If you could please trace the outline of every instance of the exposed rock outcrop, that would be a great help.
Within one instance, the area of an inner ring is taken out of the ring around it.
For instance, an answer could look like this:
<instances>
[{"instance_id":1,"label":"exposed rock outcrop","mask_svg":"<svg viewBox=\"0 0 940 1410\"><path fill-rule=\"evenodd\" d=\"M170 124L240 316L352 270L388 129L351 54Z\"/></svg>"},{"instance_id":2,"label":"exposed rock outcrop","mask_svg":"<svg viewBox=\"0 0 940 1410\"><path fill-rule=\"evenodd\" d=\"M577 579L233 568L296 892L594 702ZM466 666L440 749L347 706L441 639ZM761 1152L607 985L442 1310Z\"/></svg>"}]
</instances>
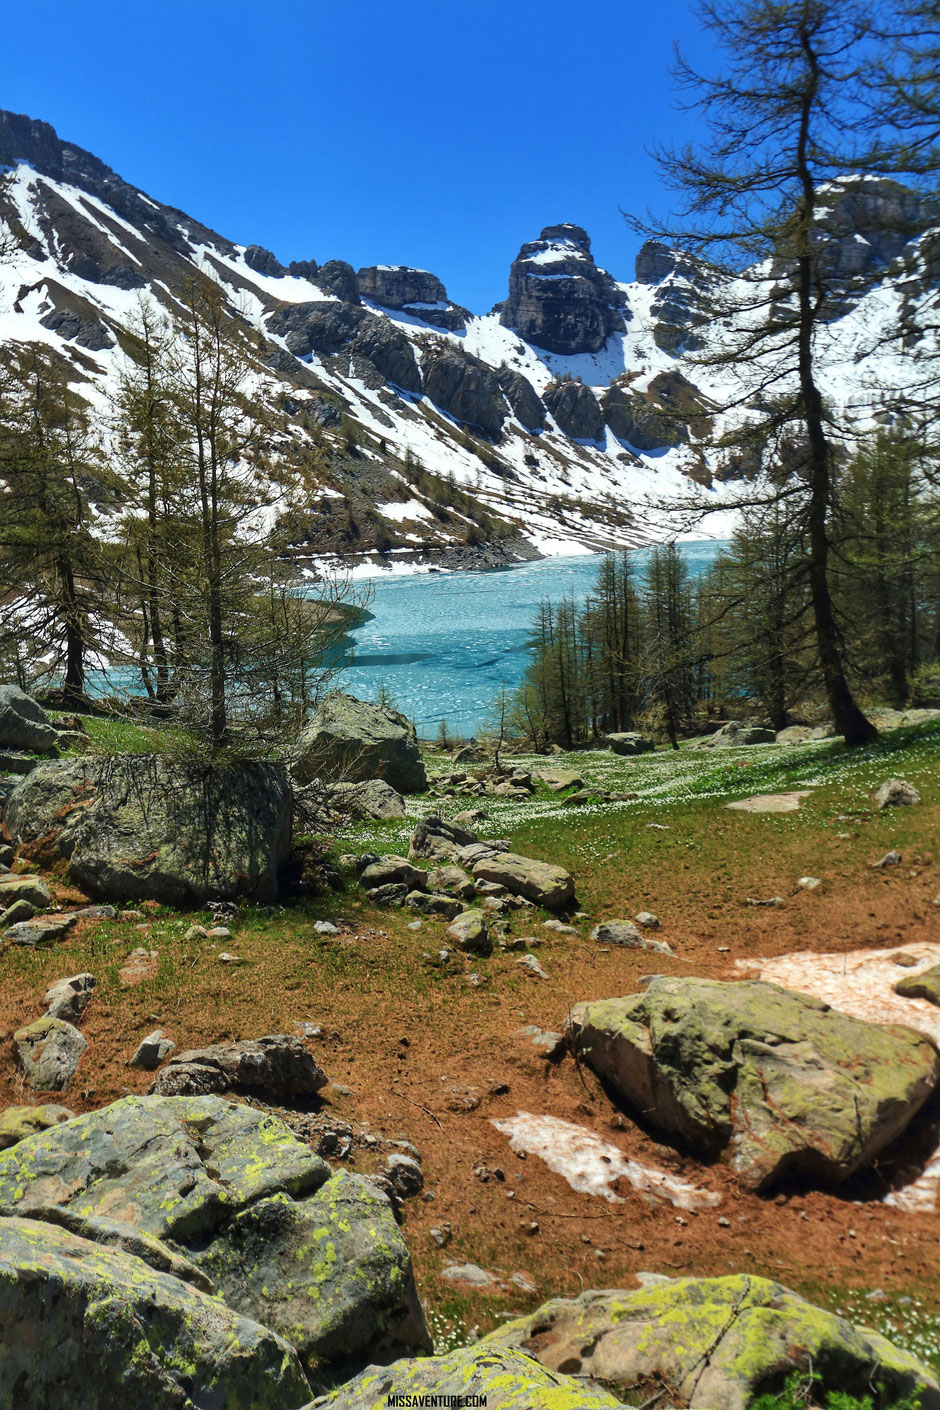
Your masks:
<instances>
[{"instance_id":1,"label":"exposed rock outcrop","mask_svg":"<svg viewBox=\"0 0 940 1410\"><path fill-rule=\"evenodd\" d=\"M566 1375L548 1370L526 1353L494 1345L465 1347L448 1353L415 1360L400 1360L386 1368L370 1367L317 1404L324 1410L363 1410L395 1403L406 1404L468 1404L471 1395L490 1410L625 1410L620 1401L599 1388L588 1386Z\"/></svg>"},{"instance_id":2,"label":"exposed rock outcrop","mask_svg":"<svg viewBox=\"0 0 940 1410\"><path fill-rule=\"evenodd\" d=\"M213 1303L221 1329L231 1322L230 1311L258 1321L291 1341L314 1383L331 1366L353 1372L367 1360L430 1350L406 1248L387 1197L360 1175L336 1173L275 1117L213 1097L152 1097L126 1099L30 1137L0 1155L0 1210L41 1223L37 1237L56 1243L56 1224L92 1240L101 1238L135 1254L134 1266L114 1273L114 1294L131 1298L135 1285L146 1287L153 1268L171 1269L178 1296L188 1302L194 1287L214 1289L223 1301ZM8 1304L14 1321L24 1293L20 1290ZM121 1363L135 1361L121 1345ZM145 1394L133 1403L153 1403Z\"/></svg>"},{"instance_id":3,"label":"exposed rock outcrop","mask_svg":"<svg viewBox=\"0 0 940 1410\"><path fill-rule=\"evenodd\" d=\"M0 684L0 748L41 753L54 752L60 735L46 713L34 700L14 684Z\"/></svg>"},{"instance_id":4,"label":"exposed rock outcrop","mask_svg":"<svg viewBox=\"0 0 940 1410\"><path fill-rule=\"evenodd\" d=\"M611 334L624 329L625 296L608 273L596 265L590 251L590 238L580 226L568 224L546 227L537 240L523 245L510 270L509 295L500 312L501 324L517 331L524 339L551 352L570 354L599 351Z\"/></svg>"},{"instance_id":5,"label":"exposed rock outcrop","mask_svg":"<svg viewBox=\"0 0 940 1410\"><path fill-rule=\"evenodd\" d=\"M401 794L424 792L427 787L427 776L418 746L414 725L403 715L394 709L338 692L327 698L300 734L293 751L292 774L301 787L315 778L339 782L354 783L379 778Z\"/></svg>"},{"instance_id":6,"label":"exposed rock outcrop","mask_svg":"<svg viewBox=\"0 0 940 1410\"><path fill-rule=\"evenodd\" d=\"M439 407L459 422L481 432L490 439L498 439L506 413L506 407L497 378L490 368L461 349L440 345L427 350L420 360L425 394Z\"/></svg>"},{"instance_id":7,"label":"exposed rock outcrop","mask_svg":"<svg viewBox=\"0 0 940 1410\"><path fill-rule=\"evenodd\" d=\"M443 283L430 272L406 266L371 266L359 269L357 277L360 296L385 308L410 314L424 322L453 331L463 328L471 315L468 310L454 304L449 300Z\"/></svg>"},{"instance_id":8,"label":"exposed rock outcrop","mask_svg":"<svg viewBox=\"0 0 940 1410\"><path fill-rule=\"evenodd\" d=\"M661 1279L638 1290L587 1291L572 1299L554 1299L529 1316L513 1321L484 1338L483 1347L498 1346L526 1351L548 1368L602 1381L632 1401L631 1392L651 1384L666 1385L694 1410L745 1410L761 1394L781 1395L792 1371L812 1371L821 1379L814 1395L836 1390L863 1398L875 1382L883 1383L886 1403L895 1403L912 1394L926 1410L940 1408L940 1387L928 1367L877 1333L854 1325L809 1303L776 1282L744 1274L725 1277Z\"/></svg>"},{"instance_id":9,"label":"exposed rock outcrop","mask_svg":"<svg viewBox=\"0 0 940 1410\"><path fill-rule=\"evenodd\" d=\"M241 1090L249 1091L268 1100L314 1095L327 1085L328 1078L301 1039L292 1035L275 1034L182 1052L171 1058L150 1087L151 1093L162 1096L203 1095Z\"/></svg>"},{"instance_id":10,"label":"exposed rock outcrop","mask_svg":"<svg viewBox=\"0 0 940 1410\"><path fill-rule=\"evenodd\" d=\"M0 1217L0 1403L44 1410L110 1410L116 1406L147 1406L149 1410L179 1410L186 1406L226 1405L227 1410L298 1410L309 1397L309 1387L295 1351L284 1338L234 1311L203 1291L117 1247L102 1246L91 1231L88 1238L41 1220Z\"/></svg>"},{"instance_id":11,"label":"exposed rock outcrop","mask_svg":"<svg viewBox=\"0 0 940 1410\"><path fill-rule=\"evenodd\" d=\"M511 408L513 414L525 428L531 431L542 429L545 423L545 408L534 388L527 378L520 373L504 366L499 369L496 374L498 384Z\"/></svg>"},{"instance_id":12,"label":"exposed rock outcrop","mask_svg":"<svg viewBox=\"0 0 940 1410\"><path fill-rule=\"evenodd\" d=\"M300 359L314 354L330 356L342 352L370 363L380 378L413 393L421 392L421 377L412 347L405 335L385 319L356 304L332 301L294 304L277 310L268 320L268 328L273 334L284 337L288 350Z\"/></svg>"},{"instance_id":13,"label":"exposed rock outcrop","mask_svg":"<svg viewBox=\"0 0 940 1410\"><path fill-rule=\"evenodd\" d=\"M552 910L563 909L574 897L574 880L564 868L509 852L502 852L477 862L472 868L475 879L498 883L513 895L520 895L534 903Z\"/></svg>"},{"instance_id":14,"label":"exposed rock outcrop","mask_svg":"<svg viewBox=\"0 0 940 1410\"><path fill-rule=\"evenodd\" d=\"M758 981L736 983L656 977L643 994L579 1005L569 1015L568 1033L573 1049L647 1119L709 1156L725 1156L744 1185L760 1190L791 1176L835 1186L866 1165L899 1136L935 1088L940 1072L940 1056L929 1041L911 1029L871 1025L842 1013L809 996Z\"/></svg>"},{"instance_id":15,"label":"exposed rock outcrop","mask_svg":"<svg viewBox=\"0 0 940 1410\"><path fill-rule=\"evenodd\" d=\"M544 403L562 431L573 439L596 441L604 438L604 415L594 394L589 387L575 380L563 379L550 385L544 393Z\"/></svg>"}]
</instances>

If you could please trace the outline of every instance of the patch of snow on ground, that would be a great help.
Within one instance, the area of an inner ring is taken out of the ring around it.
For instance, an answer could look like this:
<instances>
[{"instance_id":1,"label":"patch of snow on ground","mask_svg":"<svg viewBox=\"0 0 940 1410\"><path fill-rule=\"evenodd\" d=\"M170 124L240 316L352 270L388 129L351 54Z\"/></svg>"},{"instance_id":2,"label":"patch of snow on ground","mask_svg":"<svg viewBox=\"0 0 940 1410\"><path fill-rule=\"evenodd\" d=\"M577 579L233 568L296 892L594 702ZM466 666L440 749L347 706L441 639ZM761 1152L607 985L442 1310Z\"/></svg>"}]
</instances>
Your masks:
<instances>
[{"instance_id":1,"label":"patch of snow on ground","mask_svg":"<svg viewBox=\"0 0 940 1410\"><path fill-rule=\"evenodd\" d=\"M491 1124L509 1139L513 1151L539 1156L554 1173L560 1174L575 1191L601 1196L614 1204L626 1202L610 1187L622 1176L638 1194L654 1202L667 1202L678 1208L693 1210L718 1206L721 1196L693 1185L667 1173L647 1167L626 1157L619 1148L590 1131L556 1117L519 1112L515 1118L491 1120Z\"/></svg>"}]
</instances>

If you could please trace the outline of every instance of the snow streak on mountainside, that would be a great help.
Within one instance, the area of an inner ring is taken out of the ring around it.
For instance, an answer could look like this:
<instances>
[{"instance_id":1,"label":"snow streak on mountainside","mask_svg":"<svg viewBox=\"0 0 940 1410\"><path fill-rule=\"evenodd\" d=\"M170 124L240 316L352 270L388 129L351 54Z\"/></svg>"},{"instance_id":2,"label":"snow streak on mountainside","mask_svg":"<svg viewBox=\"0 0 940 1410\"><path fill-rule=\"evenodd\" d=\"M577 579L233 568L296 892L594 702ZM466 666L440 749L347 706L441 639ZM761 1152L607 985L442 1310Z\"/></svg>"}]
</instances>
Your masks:
<instances>
[{"instance_id":1,"label":"snow streak on mountainside","mask_svg":"<svg viewBox=\"0 0 940 1410\"><path fill-rule=\"evenodd\" d=\"M594 263L587 234L573 224L547 227L511 264L508 301L483 317L451 304L441 281L428 271L379 265L356 271L340 260L296 262L286 268L267 249L237 245L124 182L98 159L61 141L45 123L0 112L0 163L7 174L0 196L0 219L16 246L0 259L0 340L45 343L68 360L83 396L103 415L124 356L120 340L146 297L172 310L174 286L195 267L220 281L236 313L255 331L266 389L287 409L292 433L319 445L320 485L310 505L309 554L392 567L493 565L527 557L642 542L667 534L650 505L696 481L722 503L720 468L702 443L721 423L714 406L735 390L731 371L718 378L695 364L695 315L703 280L693 261L651 242L640 251L634 282L620 283ZM829 326L824 392L867 418L880 385L900 387L910 372L896 351L868 355L911 292L884 279ZM897 250L880 251L860 232L867 201L857 198L833 238L846 261L895 257ZM728 515L715 514L697 534L726 535Z\"/></svg>"}]
</instances>

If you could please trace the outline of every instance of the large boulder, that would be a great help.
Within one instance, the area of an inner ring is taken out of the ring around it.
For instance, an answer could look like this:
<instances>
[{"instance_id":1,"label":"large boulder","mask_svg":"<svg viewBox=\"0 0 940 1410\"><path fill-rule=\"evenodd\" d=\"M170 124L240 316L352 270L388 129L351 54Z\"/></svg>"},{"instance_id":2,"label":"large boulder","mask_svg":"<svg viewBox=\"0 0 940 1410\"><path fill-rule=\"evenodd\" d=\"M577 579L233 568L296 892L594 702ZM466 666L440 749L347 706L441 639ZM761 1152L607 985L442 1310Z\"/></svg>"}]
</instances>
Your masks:
<instances>
[{"instance_id":1,"label":"large boulder","mask_svg":"<svg viewBox=\"0 0 940 1410\"><path fill-rule=\"evenodd\" d=\"M94 768L89 760L64 759L41 764L18 782L8 796L3 816L5 834L19 844L59 835L75 811L83 808L94 792Z\"/></svg>"},{"instance_id":2,"label":"large boulder","mask_svg":"<svg viewBox=\"0 0 940 1410\"><path fill-rule=\"evenodd\" d=\"M88 1045L87 1041L80 1031L70 1023L47 1015L14 1033L13 1038L14 1060L19 1071L30 1088L38 1092L61 1091L68 1086Z\"/></svg>"},{"instance_id":3,"label":"large boulder","mask_svg":"<svg viewBox=\"0 0 940 1410\"><path fill-rule=\"evenodd\" d=\"M567 1375L548 1370L529 1355L495 1345L467 1347L418 1360L400 1360L385 1368L371 1366L316 1404L324 1410L383 1410L392 1404L485 1405L488 1410L625 1410L620 1401L599 1388L587 1386Z\"/></svg>"},{"instance_id":4,"label":"large boulder","mask_svg":"<svg viewBox=\"0 0 940 1410\"><path fill-rule=\"evenodd\" d=\"M151 899L179 906L245 895L259 901L275 900L289 853L293 796L284 770L277 764L245 762L209 766L162 756L121 755L45 781L42 793L37 793L36 771L14 790L7 812L7 826L19 836L23 830L55 836L58 853L69 859L69 879L96 897L125 901ZM43 797L53 809L44 822L38 815L38 803Z\"/></svg>"},{"instance_id":5,"label":"large boulder","mask_svg":"<svg viewBox=\"0 0 940 1410\"><path fill-rule=\"evenodd\" d=\"M202 1095L244 1089L268 1100L279 1098L314 1095L327 1085L328 1078L301 1039L291 1035L275 1034L252 1040L242 1040L179 1053L168 1062L152 1085L151 1092L160 1095Z\"/></svg>"},{"instance_id":6,"label":"large boulder","mask_svg":"<svg viewBox=\"0 0 940 1410\"><path fill-rule=\"evenodd\" d=\"M634 756L655 750L655 741L637 732L617 732L606 735L605 742L614 754L625 756Z\"/></svg>"},{"instance_id":7,"label":"large boulder","mask_svg":"<svg viewBox=\"0 0 940 1410\"><path fill-rule=\"evenodd\" d=\"M574 897L574 882L570 873L557 866L509 852L504 852L482 859L473 866L473 876L479 880L497 883L514 895L520 895L536 904L555 910L564 908Z\"/></svg>"},{"instance_id":8,"label":"large boulder","mask_svg":"<svg viewBox=\"0 0 940 1410\"><path fill-rule=\"evenodd\" d=\"M344 693L333 693L322 705L300 734L293 752L292 774L301 787L316 778L340 782L358 782L380 778L401 794L421 793L427 789L427 777L418 746L415 728L405 716L387 706L361 701Z\"/></svg>"},{"instance_id":9,"label":"large boulder","mask_svg":"<svg viewBox=\"0 0 940 1410\"><path fill-rule=\"evenodd\" d=\"M37 1219L0 1217L0 1404L26 1410L112 1410L119 1406L145 1406L150 1410L184 1410L188 1407L226 1406L226 1410L298 1410L309 1397L309 1387L295 1351L286 1340L175 1276L154 1269L137 1256Z\"/></svg>"},{"instance_id":10,"label":"large boulder","mask_svg":"<svg viewBox=\"0 0 940 1410\"><path fill-rule=\"evenodd\" d=\"M326 797L331 808L353 819L367 819L384 820L406 817L406 808L402 795L382 778L373 778L357 783L338 783L328 787Z\"/></svg>"},{"instance_id":11,"label":"large boulder","mask_svg":"<svg viewBox=\"0 0 940 1410\"><path fill-rule=\"evenodd\" d=\"M655 1125L704 1153L729 1160L744 1185L759 1190L790 1176L836 1186L871 1161L903 1131L933 1090L940 1075L940 1056L928 1039L908 1028L873 1025L841 1013L815 998L760 981L729 983L701 979L656 977L642 994L578 1005L569 1015L568 1031L573 1050Z\"/></svg>"},{"instance_id":12,"label":"large boulder","mask_svg":"<svg viewBox=\"0 0 940 1410\"><path fill-rule=\"evenodd\" d=\"M409 849L409 856L445 861L452 860L462 847L475 845L478 841L477 834L452 822L447 822L435 815L428 815L420 820L413 831Z\"/></svg>"},{"instance_id":13,"label":"large boulder","mask_svg":"<svg viewBox=\"0 0 940 1410\"><path fill-rule=\"evenodd\" d=\"M193 1282L185 1268L192 1264L203 1286L208 1279L227 1307L279 1332L296 1347L310 1377L317 1381L333 1363L353 1370L371 1360L430 1349L407 1252L388 1198L363 1177L342 1171L336 1174L280 1121L268 1114L214 1097L130 1097L30 1137L0 1155L0 1206L3 1212L53 1223L79 1219L94 1238L104 1220L109 1239L119 1238L153 1266L172 1259L180 1277Z\"/></svg>"},{"instance_id":14,"label":"large boulder","mask_svg":"<svg viewBox=\"0 0 940 1410\"><path fill-rule=\"evenodd\" d=\"M940 1407L940 1388L928 1367L875 1332L853 1326L842 1318L819 1309L774 1281L744 1274L724 1277L664 1279L639 1290L587 1291L574 1299L553 1299L533 1314L511 1322L484 1338L483 1347L500 1346L529 1352L550 1369L602 1381L634 1403L634 1391L663 1384L693 1410L745 1410L759 1394L780 1395L792 1372L814 1372L821 1379L813 1397L828 1391L843 1391L861 1398L879 1381L884 1385L884 1404L894 1404L913 1394L923 1410Z\"/></svg>"},{"instance_id":15,"label":"large boulder","mask_svg":"<svg viewBox=\"0 0 940 1410\"><path fill-rule=\"evenodd\" d=\"M776 733L770 728L744 724L739 721L732 720L726 723L705 741L703 747L714 748L730 748L745 745L776 743Z\"/></svg>"},{"instance_id":16,"label":"large boulder","mask_svg":"<svg viewBox=\"0 0 940 1410\"><path fill-rule=\"evenodd\" d=\"M34 700L17 686L12 684L0 684L0 748L43 753L54 751L58 742L59 734L46 713Z\"/></svg>"}]
</instances>

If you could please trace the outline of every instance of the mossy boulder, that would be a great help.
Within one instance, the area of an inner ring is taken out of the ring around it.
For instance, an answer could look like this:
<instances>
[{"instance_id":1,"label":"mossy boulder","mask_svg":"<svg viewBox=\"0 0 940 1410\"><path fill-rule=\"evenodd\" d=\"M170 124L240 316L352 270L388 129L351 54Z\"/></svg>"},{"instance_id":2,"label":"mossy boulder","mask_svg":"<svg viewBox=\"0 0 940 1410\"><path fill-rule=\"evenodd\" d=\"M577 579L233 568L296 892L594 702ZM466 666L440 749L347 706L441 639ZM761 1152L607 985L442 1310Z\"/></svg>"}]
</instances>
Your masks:
<instances>
[{"instance_id":1,"label":"mossy boulder","mask_svg":"<svg viewBox=\"0 0 940 1410\"><path fill-rule=\"evenodd\" d=\"M29 1138L0 1155L0 1204L6 1211L46 1220L72 1216L113 1221L134 1238L142 1236L199 1269L233 1310L271 1327L295 1346L314 1382L336 1363L355 1370L367 1360L428 1349L428 1340L415 1290L410 1259L387 1197L361 1176L336 1173L275 1117L218 1097L131 1097ZM146 1242L139 1256L149 1259Z\"/></svg>"},{"instance_id":2,"label":"mossy boulder","mask_svg":"<svg viewBox=\"0 0 940 1410\"><path fill-rule=\"evenodd\" d=\"M372 1366L328 1396L313 1402L324 1410L386 1410L393 1396L408 1397L440 1397L439 1404L477 1403L491 1410L623 1410L621 1402L604 1390L547 1369L527 1354L493 1345L465 1347L449 1353L416 1360L400 1360L385 1368Z\"/></svg>"},{"instance_id":3,"label":"mossy boulder","mask_svg":"<svg viewBox=\"0 0 940 1410\"><path fill-rule=\"evenodd\" d=\"M940 965L936 965L915 975L907 975L894 985L895 992L902 997L924 999L940 1007Z\"/></svg>"},{"instance_id":4,"label":"mossy boulder","mask_svg":"<svg viewBox=\"0 0 940 1410\"><path fill-rule=\"evenodd\" d=\"M398 711L372 702L364 702L338 691L327 698L296 740L292 756L292 775L301 788L317 778L329 783L355 783L380 778L400 794L422 793L427 789L427 777L418 746L414 725Z\"/></svg>"},{"instance_id":5,"label":"mossy boulder","mask_svg":"<svg viewBox=\"0 0 940 1410\"><path fill-rule=\"evenodd\" d=\"M292 796L284 768L272 763L238 761L212 766L158 755L120 755L108 759L42 765L15 787L6 806L5 827L18 842L47 838L59 855L69 860L70 881L103 900L130 901L150 899L174 905L188 905L245 895L259 901L276 900L290 849Z\"/></svg>"},{"instance_id":6,"label":"mossy boulder","mask_svg":"<svg viewBox=\"0 0 940 1410\"><path fill-rule=\"evenodd\" d=\"M728 983L702 979L657 977L642 994L578 1005L569 1015L568 1032L573 1049L651 1123L708 1155L728 1159L744 1185L759 1190L790 1176L835 1186L866 1165L901 1133L932 1092L940 1075L940 1055L926 1038L910 1029L870 1024L844 1014L813 997L759 981Z\"/></svg>"},{"instance_id":7,"label":"mossy boulder","mask_svg":"<svg viewBox=\"0 0 940 1410\"><path fill-rule=\"evenodd\" d=\"M70 1119L75 1115L69 1108L53 1103L46 1103L35 1106L12 1106L5 1109L0 1116L0 1150L5 1150L29 1136Z\"/></svg>"},{"instance_id":8,"label":"mossy boulder","mask_svg":"<svg viewBox=\"0 0 940 1410\"><path fill-rule=\"evenodd\" d=\"M880 1381L885 1390L885 1403L892 1404L912 1393L920 1396L921 1410L939 1410L940 1388L930 1369L880 1335L819 1309L776 1282L744 1274L723 1277L670 1279L636 1290L586 1291L576 1298L552 1300L533 1314L509 1323L483 1339L482 1347L498 1346L526 1351L550 1369L599 1380L626 1397L636 1390L664 1384L692 1410L745 1410L755 1395L780 1392L792 1371L813 1371L821 1377L821 1390L837 1390L863 1397Z\"/></svg>"},{"instance_id":9,"label":"mossy boulder","mask_svg":"<svg viewBox=\"0 0 940 1410\"><path fill-rule=\"evenodd\" d=\"M24 1410L113 1410L119 1406L146 1406L150 1410L192 1410L196 1407L224 1406L226 1410L298 1410L309 1396L309 1387L294 1349L280 1336L235 1312L214 1297L120 1249L105 1246L43 1221L15 1217L0 1219L0 1404Z\"/></svg>"}]
</instances>

